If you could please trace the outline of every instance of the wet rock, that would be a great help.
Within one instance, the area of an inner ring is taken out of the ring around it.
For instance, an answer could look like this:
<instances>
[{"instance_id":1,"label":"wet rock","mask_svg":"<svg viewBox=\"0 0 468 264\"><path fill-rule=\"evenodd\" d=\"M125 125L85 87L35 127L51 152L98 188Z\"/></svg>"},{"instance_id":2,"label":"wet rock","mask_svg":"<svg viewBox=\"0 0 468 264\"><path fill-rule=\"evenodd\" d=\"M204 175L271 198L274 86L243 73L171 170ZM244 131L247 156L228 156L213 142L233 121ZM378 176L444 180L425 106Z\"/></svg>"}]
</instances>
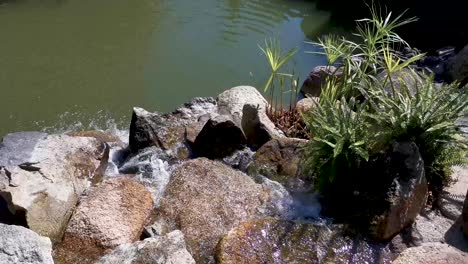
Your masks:
<instances>
[{"instance_id":1,"label":"wet rock","mask_svg":"<svg viewBox=\"0 0 468 264\"><path fill-rule=\"evenodd\" d=\"M20 226L6 225L0 223L0 263L31 264L53 264L52 253L52 244L49 238L43 237L28 229Z\"/></svg>"},{"instance_id":2,"label":"wet rock","mask_svg":"<svg viewBox=\"0 0 468 264\"><path fill-rule=\"evenodd\" d=\"M268 117L265 111L261 109L256 105L250 104L245 104L242 113L243 113L242 118L241 124L247 140L248 145L253 149L257 149L270 140L274 138L280 138L282 135Z\"/></svg>"},{"instance_id":3,"label":"wet rock","mask_svg":"<svg viewBox=\"0 0 468 264\"><path fill-rule=\"evenodd\" d=\"M120 245L133 242L139 239L146 222L153 209L153 203L150 193L146 190L144 186L130 179L121 177L117 178L108 179L98 186L91 188L85 196L81 198L80 203L75 211L65 232L64 238L56 254L56 259L60 259L64 263L90 263L95 259L107 251L111 250Z\"/></svg>"},{"instance_id":4,"label":"wet rock","mask_svg":"<svg viewBox=\"0 0 468 264\"><path fill-rule=\"evenodd\" d=\"M307 113L318 105L319 102L318 97L306 97L306 98L299 100L296 104L296 110L302 115L306 114Z\"/></svg>"},{"instance_id":5,"label":"wet rock","mask_svg":"<svg viewBox=\"0 0 468 264\"><path fill-rule=\"evenodd\" d=\"M394 264L450 264L467 263L468 259L468 254L461 251L447 244L437 243L425 243L423 245L406 249L393 263Z\"/></svg>"},{"instance_id":6,"label":"wet rock","mask_svg":"<svg viewBox=\"0 0 468 264\"><path fill-rule=\"evenodd\" d=\"M93 182L98 182L102 175L98 175L99 171L105 169L101 165L106 162L105 158L107 149L104 144L93 138L81 137L72 137L64 135L49 135L41 133L14 133L6 136L0 148L0 167L3 167L0 177L7 178L8 185L4 184L0 192L0 202L5 203L13 223L24 225L41 235L46 236L54 240L59 240L75 205L79 197L89 186ZM5 215L3 211L0 220Z\"/></svg>"},{"instance_id":7,"label":"wet rock","mask_svg":"<svg viewBox=\"0 0 468 264\"><path fill-rule=\"evenodd\" d=\"M151 113L141 108L135 107L133 110L132 119L130 127L129 144L132 151L136 152L147 147L155 146L167 150L173 149L177 147L184 149L180 151L189 152L189 148L185 145L185 139L186 127L194 123L198 122L198 118L209 113L215 113L217 110L216 101L212 98L195 98L190 102L185 104L172 113L165 114L157 113Z\"/></svg>"},{"instance_id":8,"label":"wet rock","mask_svg":"<svg viewBox=\"0 0 468 264\"><path fill-rule=\"evenodd\" d=\"M160 217L184 233L188 248L197 263L206 263L211 259L216 245L220 237L240 222L262 215L268 214L269 194L270 190L255 182L248 176L227 166L220 162L209 160L205 158L199 158L184 163L174 170L160 206Z\"/></svg>"},{"instance_id":9,"label":"wet rock","mask_svg":"<svg viewBox=\"0 0 468 264\"><path fill-rule=\"evenodd\" d=\"M384 240L388 240L405 228L412 224L424 207L427 197L427 184L424 172L424 166L422 158L417 147L414 143L407 142L394 144L387 170L383 172L396 177L388 191L386 199L388 205L383 213L374 218L371 224L371 232L377 239Z\"/></svg>"},{"instance_id":10,"label":"wet rock","mask_svg":"<svg viewBox=\"0 0 468 264\"><path fill-rule=\"evenodd\" d=\"M186 248L183 233L180 231L176 230L164 236L158 236L150 238L131 244L125 244L120 246L110 253L99 260L97 264L135 263L158 264L195 264L194 260Z\"/></svg>"},{"instance_id":11,"label":"wet rock","mask_svg":"<svg viewBox=\"0 0 468 264\"><path fill-rule=\"evenodd\" d=\"M387 259L388 252L382 249L372 248L363 241L353 240L344 236L340 228L333 230L323 225L317 225L309 223L289 221L273 219L261 219L241 223L230 231L218 244L216 258L218 263L223 264L236 263L242 263L257 264L268 263L272 264L279 263L382 263Z\"/></svg>"},{"instance_id":12,"label":"wet rock","mask_svg":"<svg viewBox=\"0 0 468 264\"><path fill-rule=\"evenodd\" d=\"M458 52L448 63L448 68L449 74L452 80L461 82L466 85L468 82L468 45L466 45L463 49Z\"/></svg>"},{"instance_id":13,"label":"wet rock","mask_svg":"<svg viewBox=\"0 0 468 264\"><path fill-rule=\"evenodd\" d=\"M122 141L118 136L106 131L96 130L90 130L88 131L80 131L68 133L68 135L78 137L89 137L94 138L102 142L105 142L111 145L120 147L124 147L125 145Z\"/></svg>"},{"instance_id":14,"label":"wet rock","mask_svg":"<svg viewBox=\"0 0 468 264\"><path fill-rule=\"evenodd\" d=\"M127 175L134 175L133 179L144 185L150 192L156 207L158 205L170 177L169 172L170 164L165 160L170 160L170 153L159 148L155 147L150 147L140 151L126 161L124 163L119 169L119 173Z\"/></svg>"},{"instance_id":15,"label":"wet rock","mask_svg":"<svg viewBox=\"0 0 468 264\"><path fill-rule=\"evenodd\" d=\"M367 233L375 239L380 240L388 240L401 231L412 224L426 203L427 189L423 160L415 143L411 142L394 142L386 152L371 162L370 166L353 175L348 175L353 172L342 172L346 177L337 176L331 186L323 192L324 198L324 213L333 217L338 221L347 222Z\"/></svg>"},{"instance_id":16,"label":"wet rock","mask_svg":"<svg viewBox=\"0 0 468 264\"><path fill-rule=\"evenodd\" d=\"M273 139L262 146L256 153L253 158L253 160L248 169L250 175L257 175L259 174L290 187L299 185L307 179L301 173L301 162L307 140L291 138L280 138L278 139Z\"/></svg>"},{"instance_id":17,"label":"wet rock","mask_svg":"<svg viewBox=\"0 0 468 264\"><path fill-rule=\"evenodd\" d=\"M228 116L226 115L219 115L208 120L196 138L193 147L195 154L200 157L206 157L212 159L222 158L232 154L236 150L242 149L246 143L246 139L241 127Z\"/></svg>"},{"instance_id":18,"label":"wet rock","mask_svg":"<svg viewBox=\"0 0 468 264\"><path fill-rule=\"evenodd\" d=\"M330 76L335 76L338 80L343 75L342 70L337 68L333 66L316 66L312 71L304 82L301 88L301 92L306 95L313 97L319 97L321 93L322 88L326 83L327 78Z\"/></svg>"}]
</instances>

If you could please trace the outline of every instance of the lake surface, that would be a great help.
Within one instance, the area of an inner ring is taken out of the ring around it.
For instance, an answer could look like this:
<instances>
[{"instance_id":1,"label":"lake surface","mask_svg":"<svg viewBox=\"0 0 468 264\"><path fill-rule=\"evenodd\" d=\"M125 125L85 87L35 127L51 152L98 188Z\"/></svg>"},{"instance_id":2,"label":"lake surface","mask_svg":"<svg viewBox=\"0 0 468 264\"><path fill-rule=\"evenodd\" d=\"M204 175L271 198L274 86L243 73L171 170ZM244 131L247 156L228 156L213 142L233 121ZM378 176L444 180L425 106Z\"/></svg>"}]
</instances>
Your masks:
<instances>
[{"instance_id":1,"label":"lake surface","mask_svg":"<svg viewBox=\"0 0 468 264\"><path fill-rule=\"evenodd\" d=\"M231 87L244 84L262 88L268 75L268 66L258 47L267 38L274 37L279 39L283 49L300 48L292 64L296 73L303 79L314 66L326 63L323 57L303 53L315 49L312 45L304 43L334 29L330 24L330 14L316 9L313 1L261 0L85 0L18 0L0 4L0 137L8 132L23 130L44 130L83 129L108 126L110 122L127 128L133 105L156 111L170 111L194 96L214 96Z\"/></svg>"}]
</instances>

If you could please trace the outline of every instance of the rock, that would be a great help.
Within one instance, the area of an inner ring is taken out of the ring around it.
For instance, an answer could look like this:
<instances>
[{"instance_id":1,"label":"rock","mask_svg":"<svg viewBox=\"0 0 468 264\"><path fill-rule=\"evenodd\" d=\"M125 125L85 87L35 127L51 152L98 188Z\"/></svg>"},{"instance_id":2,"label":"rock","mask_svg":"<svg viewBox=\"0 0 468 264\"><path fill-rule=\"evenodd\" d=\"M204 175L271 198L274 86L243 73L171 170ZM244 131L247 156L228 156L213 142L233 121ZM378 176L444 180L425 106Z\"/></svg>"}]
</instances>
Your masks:
<instances>
[{"instance_id":1,"label":"rock","mask_svg":"<svg viewBox=\"0 0 468 264\"><path fill-rule=\"evenodd\" d=\"M198 118L209 113L213 113L217 111L216 101L212 98L194 98L191 102L187 103L182 107L171 113L165 114L155 113L151 113L141 108L135 107L133 110L132 119L130 127L129 143L130 147L133 152L152 146L156 146L165 150L169 150L178 147L184 148L188 152L188 148L184 146L185 140L185 127L198 121Z\"/></svg>"},{"instance_id":2,"label":"rock","mask_svg":"<svg viewBox=\"0 0 468 264\"><path fill-rule=\"evenodd\" d=\"M331 185L323 191L324 201L324 214L334 217L338 221L348 222L362 231L367 232L373 239L388 241L395 235L412 224L425 205L427 196L427 184L424 172L424 164L416 144L412 142L393 142L390 148L380 156L372 159L368 166L363 168L355 174L351 172L340 172Z\"/></svg>"},{"instance_id":3,"label":"rock","mask_svg":"<svg viewBox=\"0 0 468 264\"><path fill-rule=\"evenodd\" d=\"M261 219L241 223L227 234L218 244L216 255L217 263L224 264L234 264L241 263L258 264L267 263L271 264L280 263L383 263L387 259L389 254L383 250L375 250L367 245L362 241L355 240L345 237L340 229L333 230L325 226L308 223L271 219Z\"/></svg>"},{"instance_id":4,"label":"rock","mask_svg":"<svg viewBox=\"0 0 468 264\"><path fill-rule=\"evenodd\" d=\"M252 104L245 104L242 113L243 113L241 122L243 130L247 139L247 142L250 147L254 149L257 149L270 140L274 138L279 138L283 136L268 117L265 111Z\"/></svg>"},{"instance_id":5,"label":"rock","mask_svg":"<svg viewBox=\"0 0 468 264\"><path fill-rule=\"evenodd\" d=\"M423 79L421 77L417 72L410 69L404 69L397 72L391 73L391 83L388 79L386 86L383 88L388 95L393 94L393 88L397 92L406 93L403 91L401 91L402 85L403 84L407 87L411 95L414 95L417 91L417 89L421 89L423 83ZM384 82L387 77L387 72L382 72L376 77L380 82ZM393 82L393 87L392 85Z\"/></svg>"},{"instance_id":6,"label":"rock","mask_svg":"<svg viewBox=\"0 0 468 264\"><path fill-rule=\"evenodd\" d=\"M452 169L453 173L450 177L455 181L451 185L446 187L441 194L437 201L437 205L443 215L448 218L455 220L462 214L464 200L465 202L466 191L468 188L468 168L464 167L454 166Z\"/></svg>"},{"instance_id":7,"label":"rock","mask_svg":"<svg viewBox=\"0 0 468 264\"><path fill-rule=\"evenodd\" d=\"M338 80L342 75L343 73L341 69L337 69L336 67L332 66L316 66L312 71L304 82L301 88L301 92L305 95L313 97L319 97L321 93L322 88L326 83L327 78L330 76L335 76Z\"/></svg>"},{"instance_id":8,"label":"rock","mask_svg":"<svg viewBox=\"0 0 468 264\"><path fill-rule=\"evenodd\" d=\"M211 259L216 245L221 236L228 232L233 227L240 222L260 216L268 214L269 190L261 185L256 183L249 177L241 172L237 171L218 161L212 161L205 158L199 158L184 163L175 169L172 174L160 207L159 216L184 233L188 248L197 263L206 263Z\"/></svg>"},{"instance_id":9,"label":"rock","mask_svg":"<svg viewBox=\"0 0 468 264\"><path fill-rule=\"evenodd\" d=\"M405 250L398 258L393 261L393 264L454 264L467 263L468 259L468 254L458 250L455 248L447 244L437 243L426 243L422 245L417 247L412 247Z\"/></svg>"},{"instance_id":10,"label":"rock","mask_svg":"<svg viewBox=\"0 0 468 264\"><path fill-rule=\"evenodd\" d=\"M424 172L424 164L416 144L409 142L399 143L394 144L392 153L389 158L389 166L385 172L394 177L395 179L387 193L387 198L388 206L383 213L374 218L371 224L371 232L378 240L388 240L405 228L412 224L426 204L428 188Z\"/></svg>"},{"instance_id":11,"label":"rock","mask_svg":"<svg viewBox=\"0 0 468 264\"><path fill-rule=\"evenodd\" d=\"M150 193L146 190L144 186L130 179L121 177L106 180L98 186L92 188L88 191L87 195L81 198L80 203L76 209L65 232L64 238L56 254L56 258L66 263L90 263L104 253L111 250L120 245L133 242L139 239L146 222L153 209L153 203Z\"/></svg>"},{"instance_id":12,"label":"rock","mask_svg":"<svg viewBox=\"0 0 468 264\"><path fill-rule=\"evenodd\" d=\"M82 137L91 137L96 139L102 142L105 142L111 145L114 145L120 147L124 147L125 145L119 137L111 133L105 131L97 130L88 130L90 131L85 131L71 132L67 134L71 136Z\"/></svg>"},{"instance_id":13,"label":"rock","mask_svg":"<svg viewBox=\"0 0 468 264\"><path fill-rule=\"evenodd\" d=\"M464 203L463 212L462 210L463 227L463 231L466 236L468 236L468 189L467 191L466 198Z\"/></svg>"},{"instance_id":14,"label":"rock","mask_svg":"<svg viewBox=\"0 0 468 264\"><path fill-rule=\"evenodd\" d=\"M217 100L219 113L225 115L231 115L236 122L242 120L243 112L244 105L249 104L257 107L259 111L266 112L268 105L267 101L255 87L247 86L237 86L225 91L217 96Z\"/></svg>"},{"instance_id":15,"label":"rock","mask_svg":"<svg viewBox=\"0 0 468 264\"><path fill-rule=\"evenodd\" d=\"M54 262L52 258L52 244L49 238L41 236L34 232L24 227L11 225L5 225L0 223L0 263L29 264L53 264Z\"/></svg>"},{"instance_id":16,"label":"rock","mask_svg":"<svg viewBox=\"0 0 468 264\"><path fill-rule=\"evenodd\" d=\"M228 115L232 116L233 121L241 125L250 145L255 149L259 147L270 139L283 136L282 132L276 128L272 121L268 118L267 113L268 103L256 88L249 86L238 86L225 91L219 95L217 99L219 111L220 114Z\"/></svg>"},{"instance_id":17,"label":"rock","mask_svg":"<svg viewBox=\"0 0 468 264\"><path fill-rule=\"evenodd\" d=\"M183 233L180 231L176 230L164 236L158 236L150 238L131 244L125 244L118 247L114 251L100 259L96 264L114 264L118 263L123 264L141 263L152 264L195 264L194 260L186 248Z\"/></svg>"},{"instance_id":18,"label":"rock","mask_svg":"<svg viewBox=\"0 0 468 264\"><path fill-rule=\"evenodd\" d=\"M219 115L208 120L196 138L193 147L195 154L200 157L206 157L212 159L222 158L232 154L236 150L242 149L246 143L246 138L241 128L227 115Z\"/></svg>"},{"instance_id":19,"label":"rock","mask_svg":"<svg viewBox=\"0 0 468 264\"><path fill-rule=\"evenodd\" d=\"M249 166L248 171L250 175L262 175L268 178L281 183L288 187L296 185L307 180L305 176L301 174L301 163L307 140L291 138L280 138L278 139L272 139L260 148L253 157L253 161Z\"/></svg>"},{"instance_id":20,"label":"rock","mask_svg":"<svg viewBox=\"0 0 468 264\"><path fill-rule=\"evenodd\" d=\"M466 85L468 82L468 45L466 45L463 49L458 52L448 63L448 68L449 74L453 81L457 81L461 82Z\"/></svg>"},{"instance_id":21,"label":"rock","mask_svg":"<svg viewBox=\"0 0 468 264\"><path fill-rule=\"evenodd\" d=\"M92 182L97 182L102 178L99 172L106 169L101 165L108 163L105 158L108 154L108 150L103 143L93 138L81 137L72 137L64 135L49 135L42 133L16 133L6 135L0 148L0 166L3 172L0 176L7 185L0 189L0 198L6 205L8 212L1 211L0 222L3 216L10 215L10 223L15 223L27 226L32 230L55 241L60 240L64 229L73 209L78 201L78 197L87 189Z\"/></svg>"},{"instance_id":22,"label":"rock","mask_svg":"<svg viewBox=\"0 0 468 264\"><path fill-rule=\"evenodd\" d=\"M302 115L308 114L307 113L318 105L319 101L318 97L306 97L306 98L299 100L296 104L296 110Z\"/></svg>"}]
</instances>

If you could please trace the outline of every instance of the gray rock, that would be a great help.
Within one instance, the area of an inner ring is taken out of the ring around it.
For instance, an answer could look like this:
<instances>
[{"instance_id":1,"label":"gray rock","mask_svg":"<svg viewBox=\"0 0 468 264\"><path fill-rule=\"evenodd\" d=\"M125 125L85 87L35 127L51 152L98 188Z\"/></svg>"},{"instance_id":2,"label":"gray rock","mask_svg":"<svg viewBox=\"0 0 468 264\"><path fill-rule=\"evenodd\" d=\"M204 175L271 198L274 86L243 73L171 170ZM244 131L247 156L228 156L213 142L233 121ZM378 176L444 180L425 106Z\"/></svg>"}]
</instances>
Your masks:
<instances>
[{"instance_id":1,"label":"gray rock","mask_svg":"<svg viewBox=\"0 0 468 264\"><path fill-rule=\"evenodd\" d=\"M120 246L110 253L99 260L96 264L135 264L139 263L152 264L195 264L194 260L186 248L183 233L177 230L169 233L163 236L157 236L150 238L131 244L125 244Z\"/></svg>"},{"instance_id":2,"label":"gray rock","mask_svg":"<svg viewBox=\"0 0 468 264\"><path fill-rule=\"evenodd\" d=\"M65 232L63 240L56 251L56 258L61 260L64 263L92 263L92 260L97 258L105 252L109 251L120 245L133 242L139 239L145 224L153 209L153 202L150 194L144 186L130 179L123 177L117 177L106 180L98 186L90 188L86 195L81 198L80 202L73 215Z\"/></svg>"},{"instance_id":3,"label":"gray rock","mask_svg":"<svg viewBox=\"0 0 468 264\"><path fill-rule=\"evenodd\" d=\"M220 115L209 119L204 126L196 138L193 146L193 150L198 157L206 157L212 159L223 158L232 154L236 150L242 149L246 143L246 138L240 126L227 115Z\"/></svg>"},{"instance_id":4,"label":"gray rock","mask_svg":"<svg viewBox=\"0 0 468 264\"><path fill-rule=\"evenodd\" d=\"M453 81L458 81L463 83L466 85L468 81L468 45L466 45L463 49L458 52L448 63L448 67L449 74Z\"/></svg>"},{"instance_id":5,"label":"gray rock","mask_svg":"<svg viewBox=\"0 0 468 264\"><path fill-rule=\"evenodd\" d=\"M198 263L205 263L212 259L216 245L221 237L237 224L245 220L265 215L267 210L262 208L273 208L265 204L271 203L270 189L256 183L248 176L239 171L235 170L220 162L208 160L205 157L193 160L187 161L174 170L161 203L159 216L176 229L180 230L184 233L188 248L192 255Z\"/></svg>"},{"instance_id":6,"label":"gray rock","mask_svg":"<svg viewBox=\"0 0 468 264\"><path fill-rule=\"evenodd\" d=\"M268 102L266 100L256 88L249 86L238 86L225 91L218 96L217 100L220 114L228 115L232 116L233 121L241 125L249 143L255 148L259 147L270 139L283 136L283 133L277 129L267 115Z\"/></svg>"},{"instance_id":7,"label":"gray rock","mask_svg":"<svg viewBox=\"0 0 468 264\"><path fill-rule=\"evenodd\" d=\"M389 190L388 190L386 199L388 204L384 212L373 218L370 229L373 236L380 240L388 240L401 231L413 223L426 204L428 188L424 172L424 164L416 144L410 142L394 143L392 152L389 157L388 168L383 172L394 176L394 179Z\"/></svg>"},{"instance_id":8,"label":"gray rock","mask_svg":"<svg viewBox=\"0 0 468 264\"><path fill-rule=\"evenodd\" d=\"M468 189L467 191L466 198L464 204L462 215L463 225L463 231L466 236L468 236Z\"/></svg>"},{"instance_id":9,"label":"gray rock","mask_svg":"<svg viewBox=\"0 0 468 264\"><path fill-rule=\"evenodd\" d=\"M454 264L467 263L468 259L468 254L457 249L449 245L435 242L436 243L426 243L420 246L416 247L412 247L405 250L398 258L393 261L393 264Z\"/></svg>"},{"instance_id":10,"label":"gray rock","mask_svg":"<svg viewBox=\"0 0 468 264\"><path fill-rule=\"evenodd\" d=\"M274 138L278 138L282 137L282 133L279 131L268 117L265 111L252 104L245 104L243 108L243 114L241 122L243 130L247 139L247 142L252 149L257 149L270 140Z\"/></svg>"},{"instance_id":11,"label":"gray rock","mask_svg":"<svg viewBox=\"0 0 468 264\"><path fill-rule=\"evenodd\" d=\"M105 158L107 149L103 143L93 138L85 137L72 137L64 135L53 135L20 133L19 135L8 135L4 141L4 145L0 149L1 156L9 162L1 174L6 175L8 179L8 185L3 184L0 195L7 205L9 214L13 215L14 221L19 224L26 225L32 230L55 241L60 239L64 228L80 195L88 188L93 181L97 181L101 178L98 172L103 168L102 164L107 162ZM25 139L29 134L33 138ZM1 213L0 220L5 214Z\"/></svg>"},{"instance_id":12,"label":"gray rock","mask_svg":"<svg viewBox=\"0 0 468 264\"><path fill-rule=\"evenodd\" d=\"M391 77L388 81L384 89L387 94L393 94L393 88L397 94L399 92L404 93L403 87L407 87L411 95L414 95L419 88L420 90L423 82L423 80L420 75L416 72L409 69L404 69L398 72L395 72L390 75ZM387 76L387 72L381 72L376 78L381 82L386 81Z\"/></svg>"},{"instance_id":13,"label":"gray rock","mask_svg":"<svg viewBox=\"0 0 468 264\"><path fill-rule=\"evenodd\" d=\"M0 263L23 264L53 264L54 262L52 258L52 244L49 238L43 237L28 229L20 226L6 225L0 223Z\"/></svg>"},{"instance_id":14,"label":"gray rock","mask_svg":"<svg viewBox=\"0 0 468 264\"><path fill-rule=\"evenodd\" d=\"M327 78L334 75L337 79L341 78L342 74L342 70L337 68L333 66L316 66L312 71L304 82L301 88L301 92L306 95L314 97L319 97L321 93L322 88L326 83Z\"/></svg>"},{"instance_id":15,"label":"gray rock","mask_svg":"<svg viewBox=\"0 0 468 264\"><path fill-rule=\"evenodd\" d=\"M217 110L216 101L212 98L194 98L192 101L179 108L174 112L165 114L157 113L151 113L141 108L135 107L133 110L132 118L130 127L129 144L132 151L136 152L147 147L155 146L167 150L178 148L182 148L178 151L187 153L182 157L176 155L175 158L187 158L189 150L185 145L185 137L186 127L194 123L198 122L198 118L209 113L215 113Z\"/></svg>"}]
</instances>

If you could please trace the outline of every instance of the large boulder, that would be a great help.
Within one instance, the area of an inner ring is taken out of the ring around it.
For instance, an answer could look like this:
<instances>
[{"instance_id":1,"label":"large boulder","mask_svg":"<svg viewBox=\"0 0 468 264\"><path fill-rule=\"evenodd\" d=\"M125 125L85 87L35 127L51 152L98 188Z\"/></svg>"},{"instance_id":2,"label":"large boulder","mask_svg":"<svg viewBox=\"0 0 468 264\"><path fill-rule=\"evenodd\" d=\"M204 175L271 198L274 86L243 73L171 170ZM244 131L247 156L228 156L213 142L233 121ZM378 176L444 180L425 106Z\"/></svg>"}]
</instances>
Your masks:
<instances>
[{"instance_id":1,"label":"large boulder","mask_svg":"<svg viewBox=\"0 0 468 264\"><path fill-rule=\"evenodd\" d=\"M393 95L393 90L396 93L405 93L405 89L407 88L410 94L413 95L417 93L418 89L422 89L423 80L421 76L415 71L411 69L404 69L399 71L391 73L389 79L386 71L381 72L377 77L380 83L386 82L386 84L383 88L387 95Z\"/></svg>"},{"instance_id":2,"label":"large boulder","mask_svg":"<svg viewBox=\"0 0 468 264\"><path fill-rule=\"evenodd\" d=\"M153 202L150 194L144 186L128 178L120 177L106 180L98 186L92 187L85 196L81 198L80 203L76 209L65 232L64 238L59 248L56 253L56 259L58 259L63 263L90 263L102 254L111 250L120 245L134 242L139 239L146 222L148 218L153 210Z\"/></svg>"},{"instance_id":3,"label":"large boulder","mask_svg":"<svg viewBox=\"0 0 468 264\"><path fill-rule=\"evenodd\" d=\"M254 175L262 175L268 178L281 183L289 187L301 185L308 178L304 176L301 171L301 164L307 140L292 138L280 138L278 139L273 139L266 143L257 151L253 157L253 161L248 168L249 174Z\"/></svg>"},{"instance_id":4,"label":"large boulder","mask_svg":"<svg viewBox=\"0 0 468 264\"><path fill-rule=\"evenodd\" d=\"M0 263L31 264L53 264L54 262L52 258L52 244L49 238L41 236L34 232L26 228L19 226L0 224Z\"/></svg>"},{"instance_id":5,"label":"large boulder","mask_svg":"<svg viewBox=\"0 0 468 264\"><path fill-rule=\"evenodd\" d=\"M108 149L105 144L93 138L85 137L72 137L64 135L50 135L34 132L13 133L6 136L0 146L0 205L1 214L0 221L20 224L28 227L39 234L50 238L55 241L60 239L80 195L89 187L92 182L97 182L102 178L100 174L106 169L101 164L107 164Z\"/></svg>"},{"instance_id":6,"label":"large boulder","mask_svg":"<svg viewBox=\"0 0 468 264\"><path fill-rule=\"evenodd\" d=\"M227 166L220 162L209 160L205 158L200 158L188 161L176 168L173 172L160 206L159 216L176 229L180 230L184 233L188 248L197 263L206 263L211 259L216 245L221 236L228 232L231 228L243 221L267 214L267 204L269 203L270 189L256 183L248 176Z\"/></svg>"},{"instance_id":7,"label":"large boulder","mask_svg":"<svg viewBox=\"0 0 468 264\"><path fill-rule=\"evenodd\" d=\"M448 68L449 74L452 80L461 82L466 85L468 82L468 45L466 45L463 49L456 54L448 63Z\"/></svg>"},{"instance_id":8,"label":"large boulder","mask_svg":"<svg viewBox=\"0 0 468 264\"><path fill-rule=\"evenodd\" d=\"M447 244L435 242L436 243L426 243L420 246L416 247L412 247L405 250L398 258L393 261L393 264L453 264L468 263L468 254L457 249Z\"/></svg>"},{"instance_id":9,"label":"large boulder","mask_svg":"<svg viewBox=\"0 0 468 264\"><path fill-rule=\"evenodd\" d=\"M334 181L324 192L324 213L333 216L336 220L348 222L368 233L377 240L389 240L395 235L413 223L415 219L424 207L426 203L428 189L424 171L424 164L418 148L414 142L393 142L389 149L380 156L373 159L369 166L362 169L356 173L341 171Z\"/></svg>"},{"instance_id":10,"label":"large boulder","mask_svg":"<svg viewBox=\"0 0 468 264\"><path fill-rule=\"evenodd\" d=\"M155 146L167 150L178 148L182 148L185 150L179 150L186 152L188 151L185 145L185 138L186 126L190 126L192 123L196 123L201 116L217 111L216 101L212 98L195 98L190 102L185 104L172 113L162 114L157 112L153 113L147 111L141 108L135 107L133 111L130 128L129 141L129 145L132 151L136 152L147 147Z\"/></svg>"},{"instance_id":11,"label":"large boulder","mask_svg":"<svg viewBox=\"0 0 468 264\"><path fill-rule=\"evenodd\" d=\"M253 148L257 148L270 139L283 136L283 133L275 127L274 123L270 120L267 114L267 108L270 106L266 100L256 88L249 86L237 86L223 92L217 98L219 113L226 115L231 115L234 121L240 125L241 125L249 143Z\"/></svg>"},{"instance_id":12,"label":"large boulder","mask_svg":"<svg viewBox=\"0 0 468 264\"><path fill-rule=\"evenodd\" d=\"M353 240L345 236L340 227L332 229L326 226L302 222L289 221L273 219L261 219L241 223L230 231L218 244L216 255L217 263L224 264L235 264L239 263L260 264L267 263L271 264L294 263L384 263L389 259L388 250L373 248L360 239Z\"/></svg>"},{"instance_id":13,"label":"large boulder","mask_svg":"<svg viewBox=\"0 0 468 264\"><path fill-rule=\"evenodd\" d=\"M193 145L193 149L196 155L202 157L206 157L212 159L223 158L231 154L236 150L242 149L246 143L246 138L241 128L228 115L218 115L208 120L196 138Z\"/></svg>"},{"instance_id":14,"label":"large boulder","mask_svg":"<svg viewBox=\"0 0 468 264\"><path fill-rule=\"evenodd\" d=\"M337 68L333 66L316 66L309 74L307 78L304 82L301 88L301 92L305 95L313 97L319 97L321 93L322 88L326 83L327 79L334 76L335 78L340 79L343 74L342 70Z\"/></svg>"},{"instance_id":15,"label":"large boulder","mask_svg":"<svg viewBox=\"0 0 468 264\"><path fill-rule=\"evenodd\" d=\"M139 263L154 264L195 264L194 260L186 248L183 234L181 231L175 230L163 236L157 236L145 239L145 240L136 242L132 244L125 244L120 246L110 253L99 260L96 264L114 264L118 263L125 264Z\"/></svg>"}]
</instances>

